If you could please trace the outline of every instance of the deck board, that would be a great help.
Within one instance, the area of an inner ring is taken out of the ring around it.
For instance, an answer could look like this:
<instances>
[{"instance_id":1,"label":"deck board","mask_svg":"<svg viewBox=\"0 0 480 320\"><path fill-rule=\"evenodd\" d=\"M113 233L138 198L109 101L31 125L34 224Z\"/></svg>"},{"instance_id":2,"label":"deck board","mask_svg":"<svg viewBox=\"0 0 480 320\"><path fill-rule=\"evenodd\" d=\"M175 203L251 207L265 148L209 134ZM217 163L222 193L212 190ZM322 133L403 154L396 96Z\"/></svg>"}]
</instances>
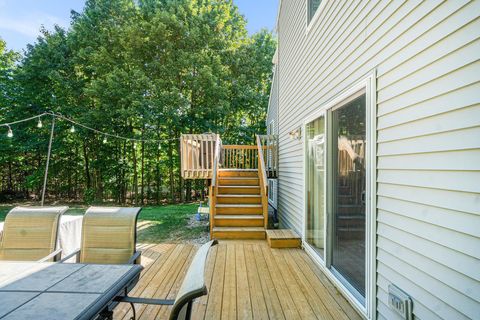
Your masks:
<instances>
[{"instance_id":1,"label":"deck board","mask_svg":"<svg viewBox=\"0 0 480 320\"><path fill-rule=\"evenodd\" d=\"M270 249L266 241L221 241L219 245L213 247L207 260L206 271L206 283L209 291L208 295L196 300L193 307L192 318L197 320L204 319L362 319L304 251L300 249ZM131 293L130 296L164 298L173 299L178 291L190 262L196 252L197 246L189 244L160 244L156 245L143 245L142 263L145 268L137 285ZM152 319L168 319L170 307L136 305L137 319L143 320ZM114 319L129 319L132 313L128 304L121 304L115 309Z\"/></svg>"}]
</instances>

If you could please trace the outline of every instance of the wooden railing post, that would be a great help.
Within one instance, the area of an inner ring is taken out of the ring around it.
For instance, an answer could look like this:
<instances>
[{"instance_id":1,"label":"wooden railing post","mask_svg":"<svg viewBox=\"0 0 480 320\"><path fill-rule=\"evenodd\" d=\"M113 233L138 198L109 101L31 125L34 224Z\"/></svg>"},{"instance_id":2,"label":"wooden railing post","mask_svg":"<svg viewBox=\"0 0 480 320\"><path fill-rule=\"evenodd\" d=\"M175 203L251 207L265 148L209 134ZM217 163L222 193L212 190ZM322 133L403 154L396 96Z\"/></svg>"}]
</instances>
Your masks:
<instances>
[{"instance_id":1,"label":"wooden railing post","mask_svg":"<svg viewBox=\"0 0 480 320\"><path fill-rule=\"evenodd\" d=\"M268 182L267 180L265 164L263 152L263 148L259 134L256 137L257 142L258 158L258 172L259 180L261 195L261 200L264 217L264 224L265 230L268 226Z\"/></svg>"},{"instance_id":2,"label":"wooden railing post","mask_svg":"<svg viewBox=\"0 0 480 320\"><path fill-rule=\"evenodd\" d=\"M210 196L209 195L210 215L210 239L213 235L214 219L216 214L216 198L218 194L218 173L220 165L220 158L222 148L221 145L221 140L217 134L216 138L216 142L215 146L213 166L212 173L212 180L209 192Z\"/></svg>"}]
</instances>

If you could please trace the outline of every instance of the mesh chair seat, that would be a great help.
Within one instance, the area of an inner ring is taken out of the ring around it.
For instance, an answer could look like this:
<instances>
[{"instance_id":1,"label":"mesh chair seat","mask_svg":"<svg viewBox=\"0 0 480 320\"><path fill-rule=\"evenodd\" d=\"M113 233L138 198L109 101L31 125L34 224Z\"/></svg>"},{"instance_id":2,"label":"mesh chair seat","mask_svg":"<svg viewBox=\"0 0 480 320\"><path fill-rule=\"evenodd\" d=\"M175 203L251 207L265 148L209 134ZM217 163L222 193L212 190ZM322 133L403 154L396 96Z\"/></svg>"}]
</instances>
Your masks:
<instances>
[{"instance_id":1,"label":"mesh chair seat","mask_svg":"<svg viewBox=\"0 0 480 320\"><path fill-rule=\"evenodd\" d=\"M141 208L105 207L90 207L86 212L83 219L82 236L79 260L80 263L111 264L126 264L136 251L136 224Z\"/></svg>"},{"instance_id":2,"label":"mesh chair seat","mask_svg":"<svg viewBox=\"0 0 480 320\"><path fill-rule=\"evenodd\" d=\"M60 207L16 207L8 213L5 220L2 238L0 245L0 260L31 261L35 261L43 258L55 251L57 240L59 223L61 215L69 208L65 206Z\"/></svg>"}]
</instances>

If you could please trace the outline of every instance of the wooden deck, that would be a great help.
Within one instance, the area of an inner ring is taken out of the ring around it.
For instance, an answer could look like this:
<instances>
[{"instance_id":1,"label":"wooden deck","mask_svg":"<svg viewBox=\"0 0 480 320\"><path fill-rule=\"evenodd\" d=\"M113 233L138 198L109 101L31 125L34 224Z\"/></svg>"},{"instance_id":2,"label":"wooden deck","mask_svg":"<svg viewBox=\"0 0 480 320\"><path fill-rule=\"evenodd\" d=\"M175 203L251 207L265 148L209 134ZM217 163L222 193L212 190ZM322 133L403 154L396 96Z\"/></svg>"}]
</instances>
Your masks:
<instances>
[{"instance_id":1,"label":"wooden deck","mask_svg":"<svg viewBox=\"0 0 480 320\"><path fill-rule=\"evenodd\" d=\"M193 319L362 319L330 282L302 249L270 249L266 241L251 241L222 241L212 249L207 262L206 279L210 293L194 302ZM159 244L157 245L143 245L142 263L145 267L140 281L130 296L150 297L174 299L189 263L198 248L194 245L184 244ZM137 319L168 319L169 307L160 307L137 305ZM123 304L116 308L114 318L128 320L131 315L130 306Z\"/></svg>"}]
</instances>

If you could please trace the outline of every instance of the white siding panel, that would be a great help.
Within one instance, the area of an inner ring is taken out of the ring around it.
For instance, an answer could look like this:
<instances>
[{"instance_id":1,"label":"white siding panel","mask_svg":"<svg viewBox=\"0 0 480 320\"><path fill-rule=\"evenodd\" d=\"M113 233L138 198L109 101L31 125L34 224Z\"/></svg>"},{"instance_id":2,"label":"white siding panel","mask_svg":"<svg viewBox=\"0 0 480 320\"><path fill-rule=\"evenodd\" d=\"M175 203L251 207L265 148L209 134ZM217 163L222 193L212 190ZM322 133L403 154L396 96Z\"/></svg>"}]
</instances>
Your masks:
<instances>
[{"instance_id":1,"label":"white siding panel","mask_svg":"<svg viewBox=\"0 0 480 320\"><path fill-rule=\"evenodd\" d=\"M385 183L396 184L438 189L459 191L476 193L480 193L480 172L449 171L441 170L433 171L397 170L378 170L378 183Z\"/></svg>"},{"instance_id":2,"label":"white siding panel","mask_svg":"<svg viewBox=\"0 0 480 320\"><path fill-rule=\"evenodd\" d=\"M380 262L378 264L378 270L381 275L377 280L378 285L383 291L388 292L388 285L392 280L398 283L402 283L401 289L406 291L416 297L420 297L422 299L416 301L413 305L413 312L416 319L442 319L449 320L451 319L460 320L472 319L459 312L443 301L431 295L431 293L423 288L402 275L397 268L390 268L390 266ZM384 299L387 297L382 294L382 298ZM388 300L382 300L382 302L386 301Z\"/></svg>"},{"instance_id":3,"label":"white siding panel","mask_svg":"<svg viewBox=\"0 0 480 320\"><path fill-rule=\"evenodd\" d=\"M419 220L431 225L435 225L444 228L463 233L478 238L480 237L480 215L473 214L441 208L414 202L407 200L396 199L383 196L379 196L377 202L378 209L397 214L405 217Z\"/></svg>"},{"instance_id":4,"label":"white siding panel","mask_svg":"<svg viewBox=\"0 0 480 320\"><path fill-rule=\"evenodd\" d=\"M433 207L436 207L453 210L480 215L480 195L475 193L471 193L455 191L450 191L438 189L430 189L428 188L379 183L377 195L422 204ZM461 224L466 222L460 221ZM404 208L400 208L401 210L405 210Z\"/></svg>"},{"instance_id":5,"label":"white siding panel","mask_svg":"<svg viewBox=\"0 0 480 320\"><path fill-rule=\"evenodd\" d=\"M468 297L464 300L469 300L480 301L480 281L472 281L472 279L439 263L434 263L428 258L411 250L410 248L404 247L391 240L381 237L378 239L378 246L383 251L393 255L397 258L421 271L426 272L431 276L448 286L447 290L452 290L459 291L456 294L460 293ZM443 276L448 273L448 277ZM460 296L461 299L465 298Z\"/></svg>"},{"instance_id":6,"label":"white siding panel","mask_svg":"<svg viewBox=\"0 0 480 320\"><path fill-rule=\"evenodd\" d=\"M472 127L480 126L480 105L474 105L462 109L458 109L453 112L445 113L414 121L378 131L378 143L420 136Z\"/></svg>"},{"instance_id":7,"label":"white siding panel","mask_svg":"<svg viewBox=\"0 0 480 320\"><path fill-rule=\"evenodd\" d=\"M480 281L480 275L478 271L480 267L480 262L475 258L464 254L460 254L454 250L419 236L406 230L397 228L384 223L379 223L378 228L378 232L379 238L383 237L399 244L427 257L431 260L444 265L476 281ZM408 273L404 275L408 277Z\"/></svg>"},{"instance_id":8,"label":"white siding panel","mask_svg":"<svg viewBox=\"0 0 480 320\"><path fill-rule=\"evenodd\" d=\"M480 127L475 127L449 132L441 133L434 135L430 135L399 140L388 142L378 143L377 150L377 156L382 156L434 152L449 151L464 150L469 149L474 150L480 148Z\"/></svg>"},{"instance_id":9,"label":"white siding panel","mask_svg":"<svg viewBox=\"0 0 480 320\"><path fill-rule=\"evenodd\" d=\"M278 209L281 225L302 232L304 205L303 141L289 139L288 132L302 126L304 119L375 69L377 73L377 231L378 235L377 304L378 319L399 319L388 306L387 297L388 285L394 283L413 297L415 317L419 319L468 319L480 314L479 292L480 270L480 86L480 1L459 0L455 1L346 1L322 1L318 17L307 30L305 0L283 0L278 23L279 40L278 53L278 127L280 148L279 157Z\"/></svg>"},{"instance_id":10,"label":"white siding panel","mask_svg":"<svg viewBox=\"0 0 480 320\"><path fill-rule=\"evenodd\" d=\"M378 105L378 115L381 116L399 109L414 105L437 96L437 95L447 93L474 83L478 82L478 75L480 71L480 62L476 62L469 65L451 72L448 74L398 96ZM453 83L452 79L457 79Z\"/></svg>"},{"instance_id":11,"label":"white siding panel","mask_svg":"<svg viewBox=\"0 0 480 320\"><path fill-rule=\"evenodd\" d=\"M476 259L480 259L480 240L476 237L465 234L442 229L442 227L420 221L379 209L378 212L378 222L384 224L404 230L410 233L418 235L423 239L437 243L445 247L456 251L462 254L468 255ZM480 267L480 260L478 264Z\"/></svg>"},{"instance_id":12,"label":"white siding panel","mask_svg":"<svg viewBox=\"0 0 480 320\"><path fill-rule=\"evenodd\" d=\"M475 171L480 171L480 150L461 150L459 151L438 152L415 154L405 154L379 157L377 165L377 169L402 169L425 170L448 170L465 171L470 170ZM457 159L461 159L461 161L452 161L452 157Z\"/></svg>"},{"instance_id":13,"label":"white siding panel","mask_svg":"<svg viewBox=\"0 0 480 320\"><path fill-rule=\"evenodd\" d=\"M405 123L426 118L435 115L440 114L480 103L480 95L476 94L480 91L480 81L455 90L442 94L441 94L430 99L405 108L399 109L394 112L384 115L378 119L377 128L379 130Z\"/></svg>"},{"instance_id":14,"label":"white siding panel","mask_svg":"<svg viewBox=\"0 0 480 320\"><path fill-rule=\"evenodd\" d=\"M431 312L436 314L445 319L450 319L473 318L480 313L478 302L444 284L431 276L428 269L422 271L399 259L393 255L379 248L378 253L379 269L387 271L384 273L396 277L401 277L398 271L409 275L410 277L405 283L410 282L409 287L405 288L407 292L411 292L415 294L414 298L427 308L431 308ZM424 289L430 286L431 290L427 291ZM409 280L414 278L414 281Z\"/></svg>"}]
</instances>

